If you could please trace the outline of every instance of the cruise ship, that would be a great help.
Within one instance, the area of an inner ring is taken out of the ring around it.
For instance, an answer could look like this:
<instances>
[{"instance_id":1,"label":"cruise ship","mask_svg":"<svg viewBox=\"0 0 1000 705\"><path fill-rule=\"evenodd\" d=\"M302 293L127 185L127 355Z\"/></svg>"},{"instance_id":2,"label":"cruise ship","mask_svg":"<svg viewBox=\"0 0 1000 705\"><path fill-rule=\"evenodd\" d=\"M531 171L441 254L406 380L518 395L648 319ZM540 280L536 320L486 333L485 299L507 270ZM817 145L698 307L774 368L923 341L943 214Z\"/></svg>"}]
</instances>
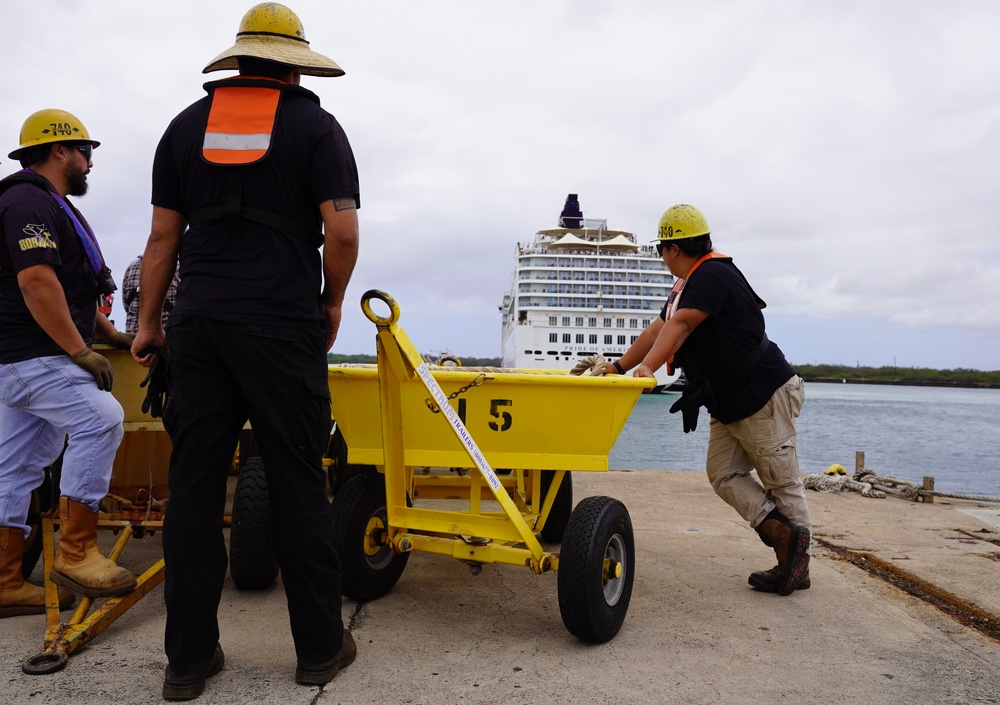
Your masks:
<instances>
[{"instance_id":1,"label":"cruise ship","mask_svg":"<svg viewBox=\"0 0 1000 705\"><path fill-rule=\"evenodd\" d=\"M610 362L619 358L660 311L675 280L651 244L638 244L632 232L608 229L606 220L584 218L577 194L569 194L556 226L539 230L531 243L517 243L511 290L505 294L502 305L502 363L504 367L531 369L571 369L580 359L599 353ZM658 383L654 391L664 391L677 380L662 368L655 373Z\"/></svg>"}]
</instances>

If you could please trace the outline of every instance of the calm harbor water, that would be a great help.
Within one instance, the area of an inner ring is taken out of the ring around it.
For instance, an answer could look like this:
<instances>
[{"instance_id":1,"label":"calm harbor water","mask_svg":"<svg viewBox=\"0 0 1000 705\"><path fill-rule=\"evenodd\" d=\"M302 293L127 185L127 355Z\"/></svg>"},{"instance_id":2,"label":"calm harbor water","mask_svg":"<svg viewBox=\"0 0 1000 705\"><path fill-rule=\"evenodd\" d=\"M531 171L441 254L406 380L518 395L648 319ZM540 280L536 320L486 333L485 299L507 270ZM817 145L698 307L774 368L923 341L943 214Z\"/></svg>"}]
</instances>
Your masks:
<instances>
[{"instance_id":1,"label":"calm harbor water","mask_svg":"<svg viewBox=\"0 0 1000 705\"><path fill-rule=\"evenodd\" d=\"M806 402L797 423L800 468L802 472L822 472L835 462L844 466L850 475L855 469L855 451L865 452L865 466L881 475L889 474L920 484L924 475L935 476L936 491L1000 496L1000 390L817 383L806 383ZM704 471L709 419L703 408L697 431L684 435L680 415L667 412L677 395L641 395L609 457L610 469L660 469Z\"/></svg>"}]
</instances>

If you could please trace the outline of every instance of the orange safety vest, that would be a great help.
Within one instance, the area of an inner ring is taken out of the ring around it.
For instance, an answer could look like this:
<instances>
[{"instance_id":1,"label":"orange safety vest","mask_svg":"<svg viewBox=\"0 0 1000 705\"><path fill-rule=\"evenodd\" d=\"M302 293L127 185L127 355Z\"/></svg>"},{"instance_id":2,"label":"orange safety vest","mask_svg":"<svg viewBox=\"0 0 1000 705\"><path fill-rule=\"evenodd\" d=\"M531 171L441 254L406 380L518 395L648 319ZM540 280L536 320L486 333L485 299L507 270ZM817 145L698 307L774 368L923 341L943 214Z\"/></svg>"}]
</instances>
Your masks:
<instances>
[{"instance_id":1,"label":"orange safety vest","mask_svg":"<svg viewBox=\"0 0 1000 705\"><path fill-rule=\"evenodd\" d=\"M276 79L261 78L240 77L220 81L214 89L203 143L202 156L208 163L224 165L247 165L260 161L268 155L282 93L281 86L288 85ZM274 83L274 88L265 84L261 85L264 81ZM234 85L226 85L226 81L233 81Z\"/></svg>"},{"instance_id":2,"label":"orange safety vest","mask_svg":"<svg viewBox=\"0 0 1000 705\"><path fill-rule=\"evenodd\" d=\"M255 164L266 158L271 148L282 96L287 92L297 92L318 103L318 98L306 90L274 78L240 76L210 83L205 86L212 96L202 149L202 158L209 164L227 167L224 184L226 193L225 203L198 209L189 214L189 225L196 226L208 221L229 216L238 216L270 227L319 247L324 241L322 230L306 220L301 222L243 203L242 198L242 171L239 167Z\"/></svg>"}]
</instances>

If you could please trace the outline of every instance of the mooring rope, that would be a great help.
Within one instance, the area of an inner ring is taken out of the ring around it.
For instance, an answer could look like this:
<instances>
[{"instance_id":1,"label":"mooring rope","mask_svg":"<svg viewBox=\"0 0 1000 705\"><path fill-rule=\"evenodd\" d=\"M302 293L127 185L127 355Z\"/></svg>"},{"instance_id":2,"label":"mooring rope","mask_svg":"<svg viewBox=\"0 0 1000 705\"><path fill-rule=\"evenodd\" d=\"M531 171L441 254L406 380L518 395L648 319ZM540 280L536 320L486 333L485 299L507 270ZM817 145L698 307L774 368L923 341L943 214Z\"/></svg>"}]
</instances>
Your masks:
<instances>
[{"instance_id":1,"label":"mooring rope","mask_svg":"<svg viewBox=\"0 0 1000 705\"><path fill-rule=\"evenodd\" d=\"M880 476L870 469L863 469L856 472L854 476L847 476L843 474L808 474L803 477L803 484L808 489L824 492L840 492L849 490L860 492L864 497L884 499L889 494L916 501L925 496L959 499L985 502L1000 503L1000 497L974 494L940 492L924 489L915 483L889 475ZM831 466L832 469L840 466Z\"/></svg>"}]
</instances>

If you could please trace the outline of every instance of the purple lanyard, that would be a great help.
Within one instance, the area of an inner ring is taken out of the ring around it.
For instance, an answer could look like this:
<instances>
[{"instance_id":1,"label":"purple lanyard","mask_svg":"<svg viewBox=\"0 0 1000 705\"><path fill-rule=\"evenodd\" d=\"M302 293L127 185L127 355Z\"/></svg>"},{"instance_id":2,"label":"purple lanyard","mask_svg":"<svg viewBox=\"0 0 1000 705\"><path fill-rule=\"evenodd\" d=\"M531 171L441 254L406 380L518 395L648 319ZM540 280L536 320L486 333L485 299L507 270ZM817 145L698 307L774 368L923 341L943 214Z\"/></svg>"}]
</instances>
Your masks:
<instances>
[{"instance_id":1,"label":"purple lanyard","mask_svg":"<svg viewBox=\"0 0 1000 705\"><path fill-rule=\"evenodd\" d=\"M54 191L48 191L68 215L81 241L88 259L95 273L100 273L105 266L105 262L98 243L88 223L83 219L82 215L78 216L76 212L69 203Z\"/></svg>"}]
</instances>

